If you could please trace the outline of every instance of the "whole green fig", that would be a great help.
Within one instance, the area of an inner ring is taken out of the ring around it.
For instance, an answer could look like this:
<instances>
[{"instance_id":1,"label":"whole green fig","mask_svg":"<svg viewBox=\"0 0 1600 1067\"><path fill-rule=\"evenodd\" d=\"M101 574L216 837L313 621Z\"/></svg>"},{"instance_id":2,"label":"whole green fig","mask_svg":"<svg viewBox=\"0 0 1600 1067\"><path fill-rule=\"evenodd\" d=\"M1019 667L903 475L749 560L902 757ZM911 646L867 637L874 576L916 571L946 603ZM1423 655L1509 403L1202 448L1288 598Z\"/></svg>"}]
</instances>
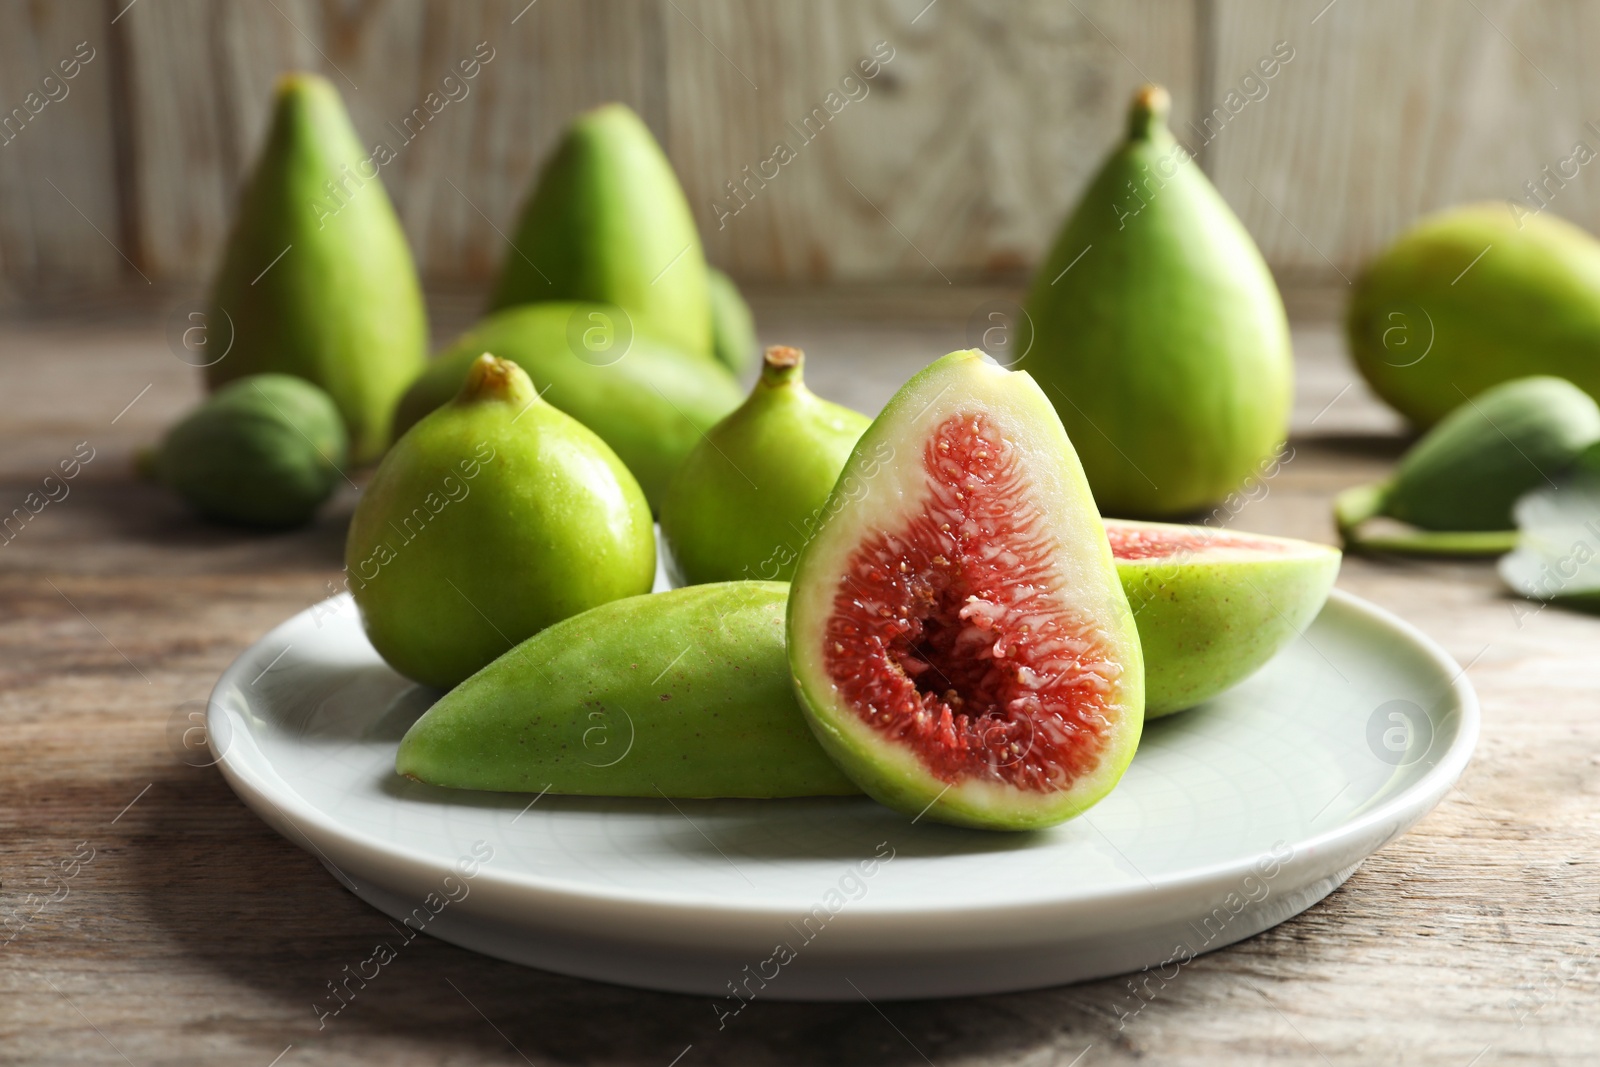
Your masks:
<instances>
[{"instance_id":1,"label":"whole green fig","mask_svg":"<svg viewBox=\"0 0 1600 1067\"><path fill-rule=\"evenodd\" d=\"M1600 436L1600 408L1588 394L1562 378L1535 376L1502 383L1466 400L1424 435L1402 458L1393 477L1385 483L1346 490L1335 502L1336 519L1347 544L1357 549L1454 555L1500 554L1515 546L1513 507L1520 496L1543 485L1553 485ZM1369 536L1361 528L1367 520L1381 515L1405 522L1429 533Z\"/></svg>"},{"instance_id":2,"label":"whole green fig","mask_svg":"<svg viewBox=\"0 0 1600 1067\"><path fill-rule=\"evenodd\" d=\"M520 219L488 310L494 311L518 304L554 300L606 302L621 306L656 337L712 362L711 309L703 250L688 202L668 159L643 121L627 106L613 102L581 114L573 122L545 164Z\"/></svg>"},{"instance_id":3,"label":"whole green fig","mask_svg":"<svg viewBox=\"0 0 1600 1067\"><path fill-rule=\"evenodd\" d=\"M546 401L590 428L615 451L638 480L653 508L659 508L672 472L705 433L739 404L741 390L723 368L634 330L631 317L611 305L553 302L517 306L487 317L433 361L402 398L396 414L397 432L402 432L455 395L474 360L485 350L516 363L530 376Z\"/></svg>"},{"instance_id":4,"label":"whole green fig","mask_svg":"<svg viewBox=\"0 0 1600 1067\"><path fill-rule=\"evenodd\" d=\"M1593 396L1600 397L1600 243L1585 231L1550 214L1532 214L1514 203L1496 202L1452 208L1420 221L1367 266L1356 282L1345 322L1353 361L1376 393L1420 428L1430 427L1465 401L1498 383L1535 374L1564 377Z\"/></svg>"},{"instance_id":5,"label":"whole green fig","mask_svg":"<svg viewBox=\"0 0 1600 1067\"><path fill-rule=\"evenodd\" d=\"M201 514L227 522L267 528L291 527L307 523L340 482L349 444L339 410L327 394L306 380L281 374L260 374L237 380L217 391L168 432L154 460L154 472Z\"/></svg>"},{"instance_id":6,"label":"whole green fig","mask_svg":"<svg viewBox=\"0 0 1600 1067\"><path fill-rule=\"evenodd\" d=\"M712 315L712 330L713 348L716 359L731 372L742 376L757 360L757 344L752 313L737 286L730 277L716 268L708 267L709 296Z\"/></svg>"},{"instance_id":7,"label":"whole green fig","mask_svg":"<svg viewBox=\"0 0 1600 1067\"><path fill-rule=\"evenodd\" d=\"M395 756L397 772L429 783L459 788L589 795L660 797L769 797L849 794L859 792L824 754L805 723L789 681L784 636L785 583L738 582L709 585L614 601L558 623L518 645L439 700L406 733Z\"/></svg>"},{"instance_id":8,"label":"whole green fig","mask_svg":"<svg viewBox=\"0 0 1600 1067\"><path fill-rule=\"evenodd\" d=\"M381 463L352 518L346 549L348 580L371 644L396 671L422 683L447 689L544 627L600 604L649 591L655 572L654 536L648 506L636 482L612 451L592 432L540 399L527 375L515 364L485 353L473 364L456 400L426 417L400 439Z\"/></svg>"},{"instance_id":9,"label":"whole green fig","mask_svg":"<svg viewBox=\"0 0 1600 1067\"><path fill-rule=\"evenodd\" d=\"M1165 124L1170 100L1163 88L1145 86L1130 108L1127 137L1094 177L1035 279L1026 306L1034 331L1033 343L1016 365L1034 375L1055 406L1076 448L1100 510L1107 515L1156 518L1194 512L1223 498L1254 474L1286 437L1292 390L1289 336L1283 305L1266 264L1245 229Z\"/></svg>"},{"instance_id":10,"label":"whole green fig","mask_svg":"<svg viewBox=\"0 0 1600 1067\"><path fill-rule=\"evenodd\" d=\"M377 173L373 155L362 148L335 88L316 74L294 73L279 79L274 113L265 146L242 197L211 297L207 344L224 350L204 371L211 388L261 371L291 374L321 385L338 405L350 433L352 458L359 463L377 458L388 444L394 403L424 364L428 331L421 293L407 241Z\"/></svg>"},{"instance_id":11,"label":"whole green fig","mask_svg":"<svg viewBox=\"0 0 1600 1067\"><path fill-rule=\"evenodd\" d=\"M684 460L669 485L661 513L661 525L678 577L690 584L747 579L786 580L792 575L798 554L820 522L823 508L860 436L871 422L865 415L819 398L803 384L803 352L793 347L773 346L766 350L762 372L747 401L711 430Z\"/></svg>"}]
</instances>

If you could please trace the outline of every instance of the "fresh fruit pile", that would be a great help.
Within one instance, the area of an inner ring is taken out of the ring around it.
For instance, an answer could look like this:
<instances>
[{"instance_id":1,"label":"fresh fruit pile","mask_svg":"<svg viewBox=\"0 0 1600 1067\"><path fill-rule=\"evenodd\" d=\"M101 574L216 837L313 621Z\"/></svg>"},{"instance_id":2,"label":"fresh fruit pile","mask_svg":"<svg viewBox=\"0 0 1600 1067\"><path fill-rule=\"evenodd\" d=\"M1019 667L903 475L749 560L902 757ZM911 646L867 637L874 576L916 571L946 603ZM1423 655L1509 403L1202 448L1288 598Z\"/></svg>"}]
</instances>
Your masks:
<instances>
[{"instance_id":1,"label":"fresh fruit pile","mask_svg":"<svg viewBox=\"0 0 1600 1067\"><path fill-rule=\"evenodd\" d=\"M662 150L636 115L615 103L577 117L530 191L486 317L424 367L420 292L397 220L374 174L332 211L305 212L327 181L360 166L360 150L335 90L320 78L294 74L280 82L277 111L213 293L213 317L233 323L233 347L206 372L217 393L170 433L149 466L206 516L278 527L307 522L353 464L378 462L350 519L346 579L372 646L396 672L444 692L399 743L398 773L449 788L644 797L784 797L864 793L909 817L1004 831L1047 827L1082 813L1113 790L1134 757L1146 720L1203 704L1252 675L1317 616L1339 568L1338 550L1283 538L1100 516L1189 516L1235 492L1283 442L1291 388L1287 330L1279 294L1247 233L1165 127L1166 93L1148 86L1134 100L1127 134L1068 222L1028 301L1037 339L1015 371L974 350L951 352L912 377L874 419L812 394L798 348L769 346L748 396L734 377L756 369L753 319L732 281L706 264L687 201ZM658 553L652 514L658 515L674 590L652 594ZM1566 448L1581 433L1527 438Z\"/></svg>"}]
</instances>

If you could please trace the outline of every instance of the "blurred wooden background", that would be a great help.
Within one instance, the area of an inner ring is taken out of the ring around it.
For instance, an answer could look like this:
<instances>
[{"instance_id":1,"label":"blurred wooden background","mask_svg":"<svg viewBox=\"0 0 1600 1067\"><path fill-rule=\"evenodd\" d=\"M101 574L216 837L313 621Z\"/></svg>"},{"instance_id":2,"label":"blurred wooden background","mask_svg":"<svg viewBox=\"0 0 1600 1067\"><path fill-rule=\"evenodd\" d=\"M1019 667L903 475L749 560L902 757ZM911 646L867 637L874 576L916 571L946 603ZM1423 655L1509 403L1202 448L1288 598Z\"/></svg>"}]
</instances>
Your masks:
<instances>
[{"instance_id":1,"label":"blurred wooden background","mask_svg":"<svg viewBox=\"0 0 1600 1067\"><path fill-rule=\"evenodd\" d=\"M710 258L744 279L790 282L935 282L1018 276L1038 259L1075 195L1119 132L1127 95L1146 78L1171 87L1177 128L1282 275L1342 285L1363 259L1419 213L1468 198L1525 199L1527 181L1543 180L1552 211L1600 229L1600 182L1563 165L1579 142L1600 151L1600 84L1585 63L1600 35L1600 6L1559 0L1333 0L1020 0L993 4L972 0L552 0L452 3L441 0L78 0L0 0L0 118L12 118L0 145L0 299L11 302L125 286L195 285L210 274L237 189L262 134L273 77L287 67L320 69L341 88L364 140L400 143L387 124L399 125L483 41L494 58L382 171L430 284L478 285L495 270L528 183L553 138L573 111L614 98L635 106L668 149L700 219ZM791 129L884 41L894 59L804 147ZM714 204L783 138L799 156L720 229ZM43 82L83 41L94 54L70 83ZM1271 80L1245 81L1277 47L1293 54ZM1209 144L1189 121L1213 113ZM57 95L33 115L26 104Z\"/></svg>"}]
</instances>

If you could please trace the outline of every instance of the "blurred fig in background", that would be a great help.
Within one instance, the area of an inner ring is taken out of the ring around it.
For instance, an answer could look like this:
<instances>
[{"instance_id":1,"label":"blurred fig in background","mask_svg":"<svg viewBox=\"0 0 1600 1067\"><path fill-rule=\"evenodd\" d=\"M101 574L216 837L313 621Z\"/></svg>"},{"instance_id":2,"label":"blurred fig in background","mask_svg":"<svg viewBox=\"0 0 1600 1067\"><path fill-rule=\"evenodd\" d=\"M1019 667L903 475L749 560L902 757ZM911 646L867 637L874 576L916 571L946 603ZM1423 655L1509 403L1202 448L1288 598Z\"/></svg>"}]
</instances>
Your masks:
<instances>
[{"instance_id":1,"label":"blurred fig in background","mask_svg":"<svg viewBox=\"0 0 1600 1067\"><path fill-rule=\"evenodd\" d=\"M1368 265L1356 282L1345 322L1352 358L1373 390L1419 428L1431 427L1468 398L1504 381L1538 374L1564 377L1593 396L1600 396L1600 243L1583 230L1552 215L1536 214L1517 203L1495 202L1453 208L1421 220Z\"/></svg>"},{"instance_id":2,"label":"blurred fig in background","mask_svg":"<svg viewBox=\"0 0 1600 1067\"><path fill-rule=\"evenodd\" d=\"M491 312L524 303L561 300L612 303L631 313L637 326L686 352L713 360L712 317L705 259L690 207L670 163L644 122L627 106L614 102L584 113L575 119L543 167L518 224L490 303Z\"/></svg>"},{"instance_id":3,"label":"blurred fig in background","mask_svg":"<svg viewBox=\"0 0 1600 1067\"><path fill-rule=\"evenodd\" d=\"M337 90L321 76L293 72L280 78L268 137L241 199L212 295L207 330L210 343L225 352L204 371L212 389L252 373L272 372L295 375L323 387L338 406L350 434L352 459L359 463L375 459L387 447L394 403L423 366L427 342L426 312L408 244L377 171L393 154L381 145L365 151L352 127Z\"/></svg>"},{"instance_id":4,"label":"blurred fig in background","mask_svg":"<svg viewBox=\"0 0 1600 1067\"><path fill-rule=\"evenodd\" d=\"M673 471L706 432L739 404L742 393L733 378L719 365L633 330L630 317L611 305L555 302L517 306L495 313L477 324L431 363L401 399L396 415L396 433L401 433L457 394L475 358L487 350L522 367L548 403L583 423L617 453L641 485L653 508L658 510Z\"/></svg>"},{"instance_id":5,"label":"blurred fig in background","mask_svg":"<svg viewBox=\"0 0 1600 1067\"><path fill-rule=\"evenodd\" d=\"M260 528L284 528L306 524L342 480L348 442L341 415L327 393L303 379L281 374L261 374L237 380L217 391L170 430L148 465L157 478L177 491L197 512L219 521Z\"/></svg>"},{"instance_id":6,"label":"blurred fig in background","mask_svg":"<svg viewBox=\"0 0 1600 1067\"><path fill-rule=\"evenodd\" d=\"M727 274L713 267L708 267L709 292L712 315L712 334L714 353L718 361L736 376L742 376L758 363L757 340L752 312L737 286Z\"/></svg>"}]
</instances>

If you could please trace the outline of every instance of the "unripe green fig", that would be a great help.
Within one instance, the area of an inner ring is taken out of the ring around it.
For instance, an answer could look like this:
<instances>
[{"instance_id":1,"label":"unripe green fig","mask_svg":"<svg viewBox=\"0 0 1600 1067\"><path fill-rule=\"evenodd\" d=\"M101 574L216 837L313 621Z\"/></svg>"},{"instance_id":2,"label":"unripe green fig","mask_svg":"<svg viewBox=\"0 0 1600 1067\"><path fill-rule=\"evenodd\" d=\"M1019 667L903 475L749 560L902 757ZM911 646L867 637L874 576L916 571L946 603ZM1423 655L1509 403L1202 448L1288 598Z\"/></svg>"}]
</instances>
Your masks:
<instances>
[{"instance_id":1,"label":"unripe green fig","mask_svg":"<svg viewBox=\"0 0 1600 1067\"><path fill-rule=\"evenodd\" d=\"M343 478L348 442L341 416L331 397L308 381L283 374L260 374L237 380L218 390L169 431L153 461L153 472L203 515L227 522L266 528L292 527L308 523Z\"/></svg>"},{"instance_id":2,"label":"unripe green fig","mask_svg":"<svg viewBox=\"0 0 1600 1067\"><path fill-rule=\"evenodd\" d=\"M773 346L766 350L762 372L747 401L708 432L686 457L671 480L661 511L661 526L671 554L674 577L688 584L746 579L786 581L792 575L796 558L823 516L823 508L869 418L816 396L803 383L803 352L793 347Z\"/></svg>"},{"instance_id":3,"label":"unripe green fig","mask_svg":"<svg viewBox=\"0 0 1600 1067\"><path fill-rule=\"evenodd\" d=\"M1102 513L1138 517L1165 517L1192 513L1225 497L1249 478L1287 436L1292 372L1288 328L1282 302L1262 256L1237 218L1165 124L1170 101L1164 89L1146 85L1132 101L1126 141L1111 154L1086 191L1032 284L1026 307L1035 336L1016 366L1033 374L1055 406L1073 442Z\"/></svg>"},{"instance_id":4,"label":"unripe green fig","mask_svg":"<svg viewBox=\"0 0 1600 1067\"><path fill-rule=\"evenodd\" d=\"M713 361L711 306L703 250L688 202L668 159L643 121L624 104L611 103L581 114L573 121L543 168L524 209L491 300L490 312L523 303L557 300L612 303L628 311L642 329L688 353Z\"/></svg>"},{"instance_id":5,"label":"unripe green fig","mask_svg":"<svg viewBox=\"0 0 1600 1067\"><path fill-rule=\"evenodd\" d=\"M1600 397L1600 242L1583 230L1549 213L1536 214L1515 203L1497 202L1456 207L1422 219L1369 264L1357 280L1345 321L1353 361L1376 393L1420 428L1428 428L1470 398L1503 381L1535 375L1561 376L1593 396Z\"/></svg>"},{"instance_id":6,"label":"unripe green fig","mask_svg":"<svg viewBox=\"0 0 1600 1067\"><path fill-rule=\"evenodd\" d=\"M484 666L516 643L573 614L651 589L655 572L654 531L643 493L616 455L594 433L542 400L518 365L485 353L474 362L456 399L423 419L398 441L380 465L353 516L345 551L348 580L371 644L397 672L425 684L447 689Z\"/></svg>"},{"instance_id":7,"label":"unripe green fig","mask_svg":"<svg viewBox=\"0 0 1600 1067\"><path fill-rule=\"evenodd\" d=\"M395 758L398 773L437 785L471 789L637 797L770 797L853 794L859 791L834 766L810 734L788 681L783 617L787 586L781 583L736 582L701 586L614 601L558 623L518 645L439 700L406 732Z\"/></svg>"},{"instance_id":8,"label":"unripe green fig","mask_svg":"<svg viewBox=\"0 0 1600 1067\"><path fill-rule=\"evenodd\" d=\"M407 241L377 173L372 154L362 148L335 88L320 76L296 72L281 77L267 141L242 196L212 294L206 333L208 351L220 352L204 370L211 389L238 378L264 372L292 374L317 384L335 400L348 428L354 462L374 460L390 442L390 421L396 400L423 366L428 332L422 296Z\"/></svg>"},{"instance_id":9,"label":"unripe green fig","mask_svg":"<svg viewBox=\"0 0 1600 1067\"><path fill-rule=\"evenodd\" d=\"M1443 555L1495 555L1512 550L1516 540L1512 510L1518 498L1533 489L1550 484L1576 462L1585 449L1600 440L1600 406L1587 394L1564 378L1535 376L1504 382L1466 400L1431 429L1402 458L1392 478L1381 484L1355 487L1340 494L1335 503L1336 518L1348 549ZM1363 524L1379 515L1395 519L1427 532L1384 535L1366 533Z\"/></svg>"},{"instance_id":10,"label":"unripe green fig","mask_svg":"<svg viewBox=\"0 0 1600 1067\"><path fill-rule=\"evenodd\" d=\"M518 306L490 315L440 354L407 390L396 412L396 432L403 432L429 412L454 397L477 355L487 350L518 364L532 379L546 401L590 428L622 459L642 487L653 508L659 509L672 472L709 429L736 407L742 397L737 383L721 367L634 330L631 317L610 305L556 302Z\"/></svg>"},{"instance_id":11,"label":"unripe green fig","mask_svg":"<svg viewBox=\"0 0 1600 1067\"><path fill-rule=\"evenodd\" d=\"M1138 636L1101 521L1067 435L1047 398L1026 373L1009 372L973 350L948 354L909 379L861 437L847 469L872 469L854 486L842 477L829 498L821 528L800 553L788 604L788 657L801 705L822 747L865 792L910 817L992 829L1023 830L1053 825L1082 813L1111 791L1132 759L1142 729L1144 668Z\"/></svg>"},{"instance_id":12,"label":"unripe green fig","mask_svg":"<svg viewBox=\"0 0 1600 1067\"><path fill-rule=\"evenodd\" d=\"M708 267L709 298L712 314L712 329L713 351L718 361L735 375L742 375L754 365L757 359L757 344L753 316L737 286L729 276L714 267Z\"/></svg>"},{"instance_id":13,"label":"unripe green fig","mask_svg":"<svg viewBox=\"0 0 1600 1067\"><path fill-rule=\"evenodd\" d=\"M1145 715L1150 719L1190 708L1222 693L1254 674L1317 617L1332 587L1342 558L1338 549L1294 539L1204 527L1108 519L1106 528L1119 575L1138 629L1145 665Z\"/></svg>"}]
</instances>

